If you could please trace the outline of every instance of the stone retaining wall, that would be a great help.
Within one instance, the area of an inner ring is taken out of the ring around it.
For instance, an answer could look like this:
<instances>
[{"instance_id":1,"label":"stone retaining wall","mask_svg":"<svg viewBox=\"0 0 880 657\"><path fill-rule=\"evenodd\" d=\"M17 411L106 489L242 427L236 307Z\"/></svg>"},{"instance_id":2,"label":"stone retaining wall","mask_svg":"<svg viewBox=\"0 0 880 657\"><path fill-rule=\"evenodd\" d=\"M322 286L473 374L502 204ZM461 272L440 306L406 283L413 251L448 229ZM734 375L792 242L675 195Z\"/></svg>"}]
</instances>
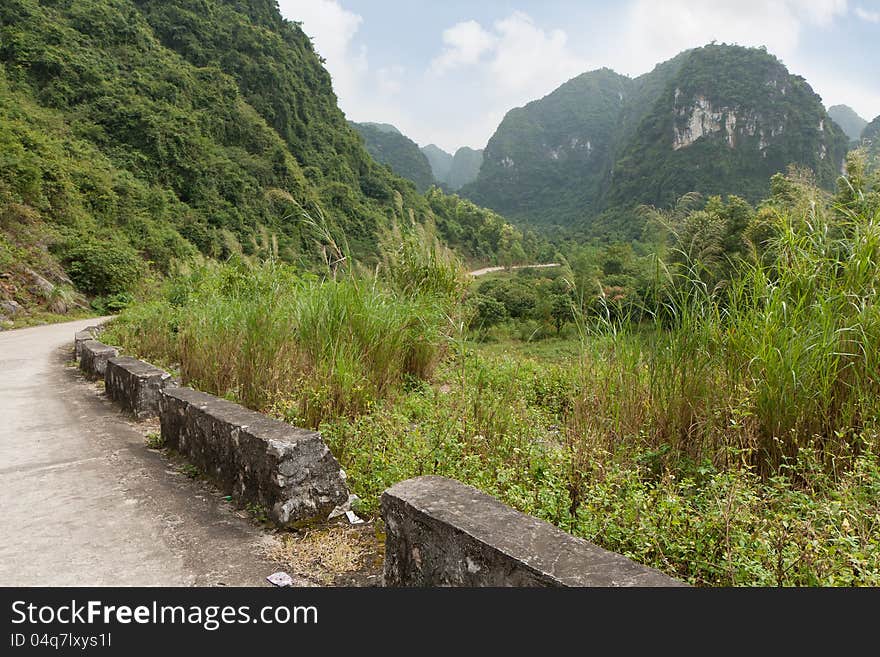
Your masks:
<instances>
[{"instance_id":1,"label":"stone retaining wall","mask_svg":"<svg viewBox=\"0 0 880 657\"><path fill-rule=\"evenodd\" d=\"M444 477L426 476L401 482L386 490L381 499L381 511L386 527L385 586L528 586L553 587L680 586L684 583L571 535L545 522L517 511L472 487Z\"/></svg>"},{"instance_id":2,"label":"stone retaining wall","mask_svg":"<svg viewBox=\"0 0 880 657\"><path fill-rule=\"evenodd\" d=\"M86 376L95 379L104 377L108 361L112 358L118 357L118 350L113 347L105 345L93 339L85 340L80 343L80 369L84 372Z\"/></svg>"},{"instance_id":3,"label":"stone retaining wall","mask_svg":"<svg viewBox=\"0 0 880 657\"><path fill-rule=\"evenodd\" d=\"M246 502L257 503L268 509L270 517L279 525L292 525L325 518L337 506L347 501L349 495L344 473L318 433L295 427L225 400L187 388L167 388L161 391L159 405L162 436L168 446L187 456L189 460L224 489Z\"/></svg>"},{"instance_id":4,"label":"stone retaining wall","mask_svg":"<svg viewBox=\"0 0 880 657\"><path fill-rule=\"evenodd\" d=\"M159 416L160 391L167 387L176 385L170 374L159 368L134 358L126 356L118 356L107 361L105 376L105 390L109 398L115 401L139 420Z\"/></svg>"},{"instance_id":5,"label":"stone retaining wall","mask_svg":"<svg viewBox=\"0 0 880 657\"><path fill-rule=\"evenodd\" d=\"M385 586L684 586L682 582L571 535L547 523L517 511L474 488L444 477L428 476L402 481L385 491L380 504L386 530ZM333 509L349 499L344 473L318 433L291 426L217 397L177 385L170 375L157 367L129 357L118 357L118 350L94 340L91 328L75 335L81 370L93 378L104 376L107 395L141 419L159 414L163 439L168 446L187 456L201 471L238 499L266 507L272 520L281 525L296 525L326 518Z\"/></svg>"}]
</instances>

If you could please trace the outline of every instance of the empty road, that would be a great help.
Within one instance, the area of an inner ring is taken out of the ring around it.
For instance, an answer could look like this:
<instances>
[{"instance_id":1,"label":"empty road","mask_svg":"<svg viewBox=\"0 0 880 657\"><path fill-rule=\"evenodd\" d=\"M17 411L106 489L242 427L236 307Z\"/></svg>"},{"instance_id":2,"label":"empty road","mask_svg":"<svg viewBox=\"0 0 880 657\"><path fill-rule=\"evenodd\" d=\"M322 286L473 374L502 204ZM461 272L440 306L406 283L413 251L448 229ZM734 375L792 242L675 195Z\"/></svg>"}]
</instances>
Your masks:
<instances>
[{"instance_id":1,"label":"empty road","mask_svg":"<svg viewBox=\"0 0 880 657\"><path fill-rule=\"evenodd\" d=\"M264 578L279 569L261 555L263 550L272 536L240 516L211 487L180 474L162 454L146 448L143 428L133 424L71 365L74 333L96 322L86 321L0 332L0 492L3 501L0 516L0 586L155 586L267 585Z\"/></svg>"},{"instance_id":2,"label":"empty road","mask_svg":"<svg viewBox=\"0 0 880 657\"><path fill-rule=\"evenodd\" d=\"M507 269L513 270L528 269L534 269L553 268L560 267L561 263L546 263L548 264L525 265L517 265L507 268L503 266L497 266L487 267L469 272L470 276L475 277L479 277L488 274L503 271Z\"/></svg>"}]
</instances>

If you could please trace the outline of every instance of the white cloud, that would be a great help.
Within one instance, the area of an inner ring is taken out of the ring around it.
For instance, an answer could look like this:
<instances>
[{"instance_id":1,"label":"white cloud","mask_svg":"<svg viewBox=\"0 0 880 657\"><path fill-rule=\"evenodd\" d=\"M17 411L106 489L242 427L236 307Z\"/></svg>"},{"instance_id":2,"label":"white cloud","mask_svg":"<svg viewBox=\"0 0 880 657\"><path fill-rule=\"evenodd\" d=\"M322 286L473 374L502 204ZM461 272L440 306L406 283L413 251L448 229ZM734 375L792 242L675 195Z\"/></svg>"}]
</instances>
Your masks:
<instances>
[{"instance_id":1,"label":"white cloud","mask_svg":"<svg viewBox=\"0 0 880 657\"><path fill-rule=\"evenodd\" d=\"M506 112L549 93L569 79L594 67L571 47L567 33L561 29L543 29L525 12L515 11L487 27L474 20L462 21L443 31L442 36L444 48L431 62L424 82L427 89L448 88L454 84L458 91L457 96L468 99L453 109L457 117L442 126L431 125L431 140L450 149L453 144L483 148Z\"/></svg>"},{"instance_id":2,"label":"white cloud","mask_svg":"<svg viewBox=\"0 0 880 657\"><path fill-rule=\"evenodd\" d=\"M867 10L861 7L856 7L854 11L857 17L868 22L875 23L880 23L880 12Z\"/></svg>"},{"instance_id":3,"label":"white cloud","mask_svg":"<svg viewBox=\"0 0 880 657\"><path fill-rule=\"evenodd\" d=\"M696 3L691 0L666 0L661 3L650 0L637 0L631 6L626 30L615 60L623 63L622 72L640 74L683 50L705 44L712 40L749 46L767 46L769 51L787 61L796 53L803 27L807 24L825 26L847 11L847 0L722 0Z\"/></svg>"},{"instance_id":4,"label":"white cloud","mask_svg":"<svg viewBox=\"0 0 880 657\"><path fill-rule=\"evenodd\" d=\"M494 24L498 37L492 60L489 66L491 74L503 91L515 93L530 100L553 90L558 85L587 70L590 66L587 61L574 53L569 47L567 34L561 29L546 31L537 26L529 16L521 12L517 12ZM531 99L528 94L535 94Z\"/></svg>"},{"instance_id":5,"label":"white cloud","mask_svg":"<svg viewBox=\"0 0 880 657\"><path fill-rule=\"evenodd\" d=\"M348 0L279 0L284 17L302 22L331 74L341 108L354 120L390 122L421 144L434 142L450 151L461 145L483 147L507 111L548 94L569 78L605 65L623 74L639 75L686 49L704 45L712 40L749 46L763 45L782 59L793 73L804 75L827 104L847 103L869 119L880 107L880 89L841 71L807 58L805 31L811 27L826 27L845 14L876 22L880 17L865 0L855 0L850 7L845 0L628 0L614 15L613 23L584 24L584 14L572 13L572 25L544 26L528 14L516 10L491 23L455 16L440 33L441 44L433 54L420 52L407 56L405 68L393 60L372 65L360 31L365 19L344 7ZM427 39L439 28L426 25L402 25L401 29L424 30ZM373 59L383 52L377 44Z\"/></svg>"},{"instance_id":6,"label":"white cloud","mask_svg":"<svg viewBox=\"0 0 880 657\"><path fill-rule=\"evenodd\" d=\"M381 68L376 71L376 76L379 92L388 96L393 96L399 93L403 87L403 78L406 72L404 67L397 65L393 66Z\"/></svg>"},{"instance_id":7,"label":"white cloud","mask_svg":"<svg viewBox=\"0 0 880 657\"><path fill-rule=\"evenodd\" d=\"M437 74L441 74L461 66L474 65L482 55L492 48L496 40L494 36L489 33L476 21L468 20L457 24L443 31L442 38L445 45L444 51L431 62L431 70Z\"/></svg>"},{"instance_id":8,"label":"white cloud","mask_svg":"<svg viewBox=\"0 0 880 657\"><path fill-rule=\"evenodd\" d=\"M336 93L341 99L349 96L358 82L358 78L367 72L368 65L366 48L354 48L353 40L363 20L361 16L345 9L335 0L279 0L279 5L282 15L289 19L302 22L304 31L312 38L316 50L326 61L326 66L332 76Z\"/></svg>"},{"instance_id":9,"label":"white cloud","mask_svg":"<svg viewBox=\"0 0 880 657\"><path fill-rule=\"evenodd\" d=\"M279 7L283 16L289 20L301 22L303 31L311 37L316 50L325 61L325 66L330 73L340 107L352 120L363 121L370 120L395 123L403 129L408 123L406 113L394 99L403 88L404 67L398 65L383 67L374 70L370 67L366 46L357 46L357 36L363 21L363 17L342 7L338 0L279 0Z\"/></svg>"},{"instance_id":10,"label":"white cloud","mask_svg":"<svg viewBox=\"0 0 880 657\"><path fill-rule=\"evenodd\" d=\"M442 75L458 68L468 68L467 74L480 74L487 91L506 96L510 94L531 100L539 93L546 93L572 77L587 70L588 63L569 48L567 34L561 29L545 30L538 26L528 14L517 11L493 24L491 32L474 20L459 23L443 32L444 51L431 62L430 73Z\"/></svg>"}]
</instances>

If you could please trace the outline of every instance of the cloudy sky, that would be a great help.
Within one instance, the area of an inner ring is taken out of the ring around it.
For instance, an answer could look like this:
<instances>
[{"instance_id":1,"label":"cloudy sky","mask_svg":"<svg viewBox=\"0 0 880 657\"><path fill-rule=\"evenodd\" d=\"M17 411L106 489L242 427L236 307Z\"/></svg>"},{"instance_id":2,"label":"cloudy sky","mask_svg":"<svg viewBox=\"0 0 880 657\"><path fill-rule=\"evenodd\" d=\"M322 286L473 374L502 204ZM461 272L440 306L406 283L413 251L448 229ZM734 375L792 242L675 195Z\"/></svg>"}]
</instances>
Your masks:
<instances>
[{"instance_id":1,"label":"cloudy sky","mask_svg":"<svg viewBox=\"0 0 880 657\"><path fill-rule=\"evenodd\" d=\"M784 62L792 73L803 75L828 105L847 103L868 120L880 114L880 0L625 0L612 3L584 0L278 0L284 17L302 22L331 73L340 105L351 120L391 122L420 144L435 143L451 152L461 145L483 148L507 110L544 96L565 81L585 71L605 66L635 77L685 49L716 41L754 46L764 45Z\"/></svg>"}]
</instances>

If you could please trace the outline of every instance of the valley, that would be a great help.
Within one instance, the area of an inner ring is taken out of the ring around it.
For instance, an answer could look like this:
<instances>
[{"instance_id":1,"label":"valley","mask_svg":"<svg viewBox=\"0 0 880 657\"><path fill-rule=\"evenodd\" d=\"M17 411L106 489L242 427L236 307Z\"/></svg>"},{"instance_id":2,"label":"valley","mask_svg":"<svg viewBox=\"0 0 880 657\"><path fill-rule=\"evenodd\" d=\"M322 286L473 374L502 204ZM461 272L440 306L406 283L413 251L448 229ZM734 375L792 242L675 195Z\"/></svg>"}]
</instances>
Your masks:
<instances>
[{"instance_id":1,"label":"valley","mask_svg":"<svg viewBox=\"0 0 880 657\"><path fill-rule=\"evenodd\" d=\"M274 0L84 0L77 2L5 1L0 9L0 330L1 361L10 362L22 326L113 314L100 340L164 369L182 384L321 435L344 471L359 515L380 528L382 493L400 481L431 474L455 479L566 532L696 586L880 586L880 312L880 118L863 118L847 105L826 106L811 84L766 48L712 42L683 50L638 76L603 68L580 72L547 95L507 109L484 147L417 142L382 116L356 122L340 108L346 79L332 73L303 23L284 17ZM260 533L244 521L233 525L231 583L253 583L246 555ZM172 549L176 565L167 582L212 585L221 567L190 568ZM121 516L132 533L170 532L158 511L152 520ZM94 457L90 428L74 423L70 449ZM160 581L153 556L132 549L144 582ZM110 500L107 462L91 484ZM306 541L308 528L284 528L289 540ZM24 449L4 437L7 456Z\"/></svg>"}]
</instances>

